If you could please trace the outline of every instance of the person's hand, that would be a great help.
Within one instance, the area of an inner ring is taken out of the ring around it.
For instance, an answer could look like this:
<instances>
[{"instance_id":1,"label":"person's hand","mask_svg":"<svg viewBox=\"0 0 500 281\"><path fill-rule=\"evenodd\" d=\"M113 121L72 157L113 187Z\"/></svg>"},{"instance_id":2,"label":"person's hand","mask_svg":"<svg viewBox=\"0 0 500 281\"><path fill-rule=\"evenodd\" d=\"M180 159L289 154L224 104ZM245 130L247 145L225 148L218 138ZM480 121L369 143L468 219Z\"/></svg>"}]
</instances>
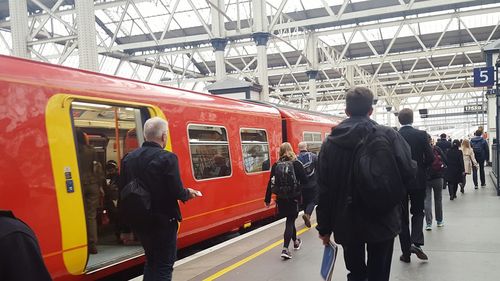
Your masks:
<instances>
[{"instance_id":1,"label":"person's hand","mask_svg":"<svg viewBox=\"0 0 500 281\"><path fill-rule=\"evenodd\" d=\"M202 195L202 193L200 191L192 189L193 188L187 188L187 189L189 193L189 199L191 199L197 197L201 197Z\"/></svg>"},{"instance_id":2,"label":"person's hand","mask_svg":"<svg viewBox=\"0 0 500 281\"><path fill-rule=\"evenodd\" d=\"M265 202L265 205L268 209L270 206L270 202Z\"/></svg>"},{"instance_id":3,"label":"person's hand","mask_svg":"<svg viewBox=\"0 0 500 281\"><path fill-rule=\"evenodd\" d=\"M330 240L330 235L319 235L319 237L322 241L323 245L327 246L329 244Z\"/></svg>"}]
</instances>

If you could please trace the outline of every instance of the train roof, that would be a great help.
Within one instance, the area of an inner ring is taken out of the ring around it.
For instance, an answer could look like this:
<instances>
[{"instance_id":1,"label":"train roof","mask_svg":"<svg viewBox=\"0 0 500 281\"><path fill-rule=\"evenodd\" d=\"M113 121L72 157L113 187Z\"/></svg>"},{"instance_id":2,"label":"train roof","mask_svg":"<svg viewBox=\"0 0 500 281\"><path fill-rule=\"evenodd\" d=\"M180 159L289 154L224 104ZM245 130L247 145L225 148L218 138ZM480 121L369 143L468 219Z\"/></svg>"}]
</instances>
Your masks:
<instances>
[{"instance_id":1,"label":"train roof","mask_svg":"<svg viewBox=\"0 0 500 281\"><path fill-rule=\"evenodd\" d=\"M258 104L187 90L135 80L73 68L8 56L0 55L0 80L16 82L23 84L29 84L55 88L61 91L68 90L90 93L97 96L121 100L125 95L130 100L155 104L174 104L189 107L198 107L202 109L225 111L259 114L265 114L279 116L279 111L275 108Z\"/></svg>"}]
</instances>

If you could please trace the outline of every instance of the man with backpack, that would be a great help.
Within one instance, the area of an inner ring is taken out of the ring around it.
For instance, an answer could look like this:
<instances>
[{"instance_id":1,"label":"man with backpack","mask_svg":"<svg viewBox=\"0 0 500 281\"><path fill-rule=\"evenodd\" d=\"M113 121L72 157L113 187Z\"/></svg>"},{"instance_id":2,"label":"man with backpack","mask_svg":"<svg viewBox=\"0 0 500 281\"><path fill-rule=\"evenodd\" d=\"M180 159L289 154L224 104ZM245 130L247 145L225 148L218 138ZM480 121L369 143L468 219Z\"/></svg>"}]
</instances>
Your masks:
<instances>
[{"instance_id":1,"label":"man with backpack","mask_svg":"<svg viewBox=\"0 0 500 281\"><path fill-rule=\"evenodd\" d=\"M483 139L481 130L477 130L475 133L475 137L472 138L470 142L473 149L475 158L479 165L481 187L485 187L486 183L484 169L484 165L485 161L489 161L489 150L487 141ZM479 169L473 168L473 181L476 190L478 188L477 171Z\"/></svg>"},{"instance_id":2,"label":"man with backpack","mask_svg":"<svg viewBox=\"0 0 500 281\"><path fill-rule=\"evenodd\" d=\"M317 156L313 153L308 151L307 142L300 142L298 145L299 153L297 158L302 164L304 168L308 181L306 184L302 184L302 202L304 213L302 217L306 226L309 228L311 227L311 223L310 219L313 211L317 203L317 177L316 173L317 163Z\"/></svg>"},{"instance_id":3,"label":"man with backpack","mask_svg":"<svg viewBox=\"0 0 500 281\"><path fill-rule=\"evenodd\" d=\"M188 188L184 188L180 178L177 155L164 149L167 143L168 125L166 121L156 116L144 122L144 135L145 141L142 146L126 155L122 161L119 185L120 189L120 198L119 207L125 221L129 224L138 236L145 251L146 259L144 270L144 280L171 280L177 249L176 245L178 225L182 218L177 200L185 201L200 196L201 192Z\"/></svg>"},{"instance_id":4,"label":"man with backpack","mask_svg":"<svg viewBox=\"0 0 500 281\"><path fill-rule=\"evenodd\" d=\"M407 185L407 194L404 198L402 208L402 230L399 236L402 253L400 260L409 264L411 253L417 254L418 259L427 260L428 258L421 248L424 244L423 226L427 176L428 170L434 160L434 156L425 131L419 130L412 127L413 119L413 111L406 107L399 112L398 117L401 127L399 132L407 142L411 148L412 159L417 162L418 168L416 178ZM411 221L411 230L410 232L409 212L412 216ZM411 203L411 208L408 207Z\"/></svg>"},{"instance_id":5,"label":"man with backpack","mask_svg":"<svg viewBox=\"0 0 500 281\"><path fill-rule=\"evenodd\" d=\"M349 117L334 128L322 146L318 164L318 180L319 190L317 216L319 236L324 245L328 245L332 232L336 242L342 245L346 267L349 272L347 280L389 281L394 240L401 230L401 201L405 192L405 185L415 177L416 165L411 159L411 151L405 140L392 128L379 125L368 117L373 113L373 94L368 88L356 87L347 91L345 112ZM369 259L365 263L366 253Z\"/></svg>"}]
</instances>

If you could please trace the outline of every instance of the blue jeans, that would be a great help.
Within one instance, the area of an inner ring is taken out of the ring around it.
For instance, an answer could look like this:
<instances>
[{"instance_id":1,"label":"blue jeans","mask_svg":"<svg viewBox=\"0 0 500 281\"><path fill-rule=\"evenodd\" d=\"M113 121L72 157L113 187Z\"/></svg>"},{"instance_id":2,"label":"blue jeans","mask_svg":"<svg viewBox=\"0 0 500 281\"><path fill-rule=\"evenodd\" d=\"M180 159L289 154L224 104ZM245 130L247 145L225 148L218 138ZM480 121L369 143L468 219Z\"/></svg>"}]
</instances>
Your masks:
<instances>
[{"instance_id":1,"label":"blue jeans","mask_svg":"<svg viewBox=\"0 0 500 281\"><path fill-rule=\"evenodd\" d=\"M173 221L159 227L147 231L137 232L137 234L145 251L146 259L144 270L144 274L143 281L168 281L172 280L173 267L176 257L177 248L176 246L178 225L177 221Z\"/></svg>"}]
</instances>

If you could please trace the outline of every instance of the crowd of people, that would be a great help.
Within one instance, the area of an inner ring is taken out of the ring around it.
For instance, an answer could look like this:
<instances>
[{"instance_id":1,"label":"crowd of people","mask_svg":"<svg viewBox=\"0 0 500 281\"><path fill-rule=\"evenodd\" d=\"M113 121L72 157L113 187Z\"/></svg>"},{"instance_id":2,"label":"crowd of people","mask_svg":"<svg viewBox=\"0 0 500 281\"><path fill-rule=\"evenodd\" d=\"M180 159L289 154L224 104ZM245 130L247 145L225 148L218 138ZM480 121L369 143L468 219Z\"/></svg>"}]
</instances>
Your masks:
<instances>
[{"instance_id":1,"label":"crowd of people","mask_svg":"<svg viewBox=\"0 0 500 281\"><path fill-rule=\"evenodd\" d=\"M412 254L423 261L429 258L424 251L424 230L431 231L434 219L438 228L444 226L442 190L448 188L450 200L456 199L458 188L464 194L467 175L472 174L475 189L478 189L478 171L481 187L485 187L484 165L489 159L489 149L480 127L471 140L448 140L446 134L442 134L437 142L426 132L413 127L413 111L407 108L400 110L398 117L401 127L398 131L378 124L369 117L373 111L373 95L369 89L355 86L346 93L346 113L348 118L335 127L324 142L318 156L308 156L306 143L299 143L299 158L295 155L289 143L282 143L279 160L273 164L265 198L266 207L270 205L272 193L276 194L276 201L279 215L286 218L283 249L280 256L284 259L293 258L288 246L293 240L293 250L299 250L302 242L295 232L295 223L301 204L304 211L303 219L307 227L311 226L310 217L315 205L317 214L317 230L324 245L328 245L332 238L343 247L345 264L348 271L348 280L362 280L375 281L389 280L393 251L394 240L398 235L401 246L400 262L410 263Z\"/></svg>"}]
</instances>

